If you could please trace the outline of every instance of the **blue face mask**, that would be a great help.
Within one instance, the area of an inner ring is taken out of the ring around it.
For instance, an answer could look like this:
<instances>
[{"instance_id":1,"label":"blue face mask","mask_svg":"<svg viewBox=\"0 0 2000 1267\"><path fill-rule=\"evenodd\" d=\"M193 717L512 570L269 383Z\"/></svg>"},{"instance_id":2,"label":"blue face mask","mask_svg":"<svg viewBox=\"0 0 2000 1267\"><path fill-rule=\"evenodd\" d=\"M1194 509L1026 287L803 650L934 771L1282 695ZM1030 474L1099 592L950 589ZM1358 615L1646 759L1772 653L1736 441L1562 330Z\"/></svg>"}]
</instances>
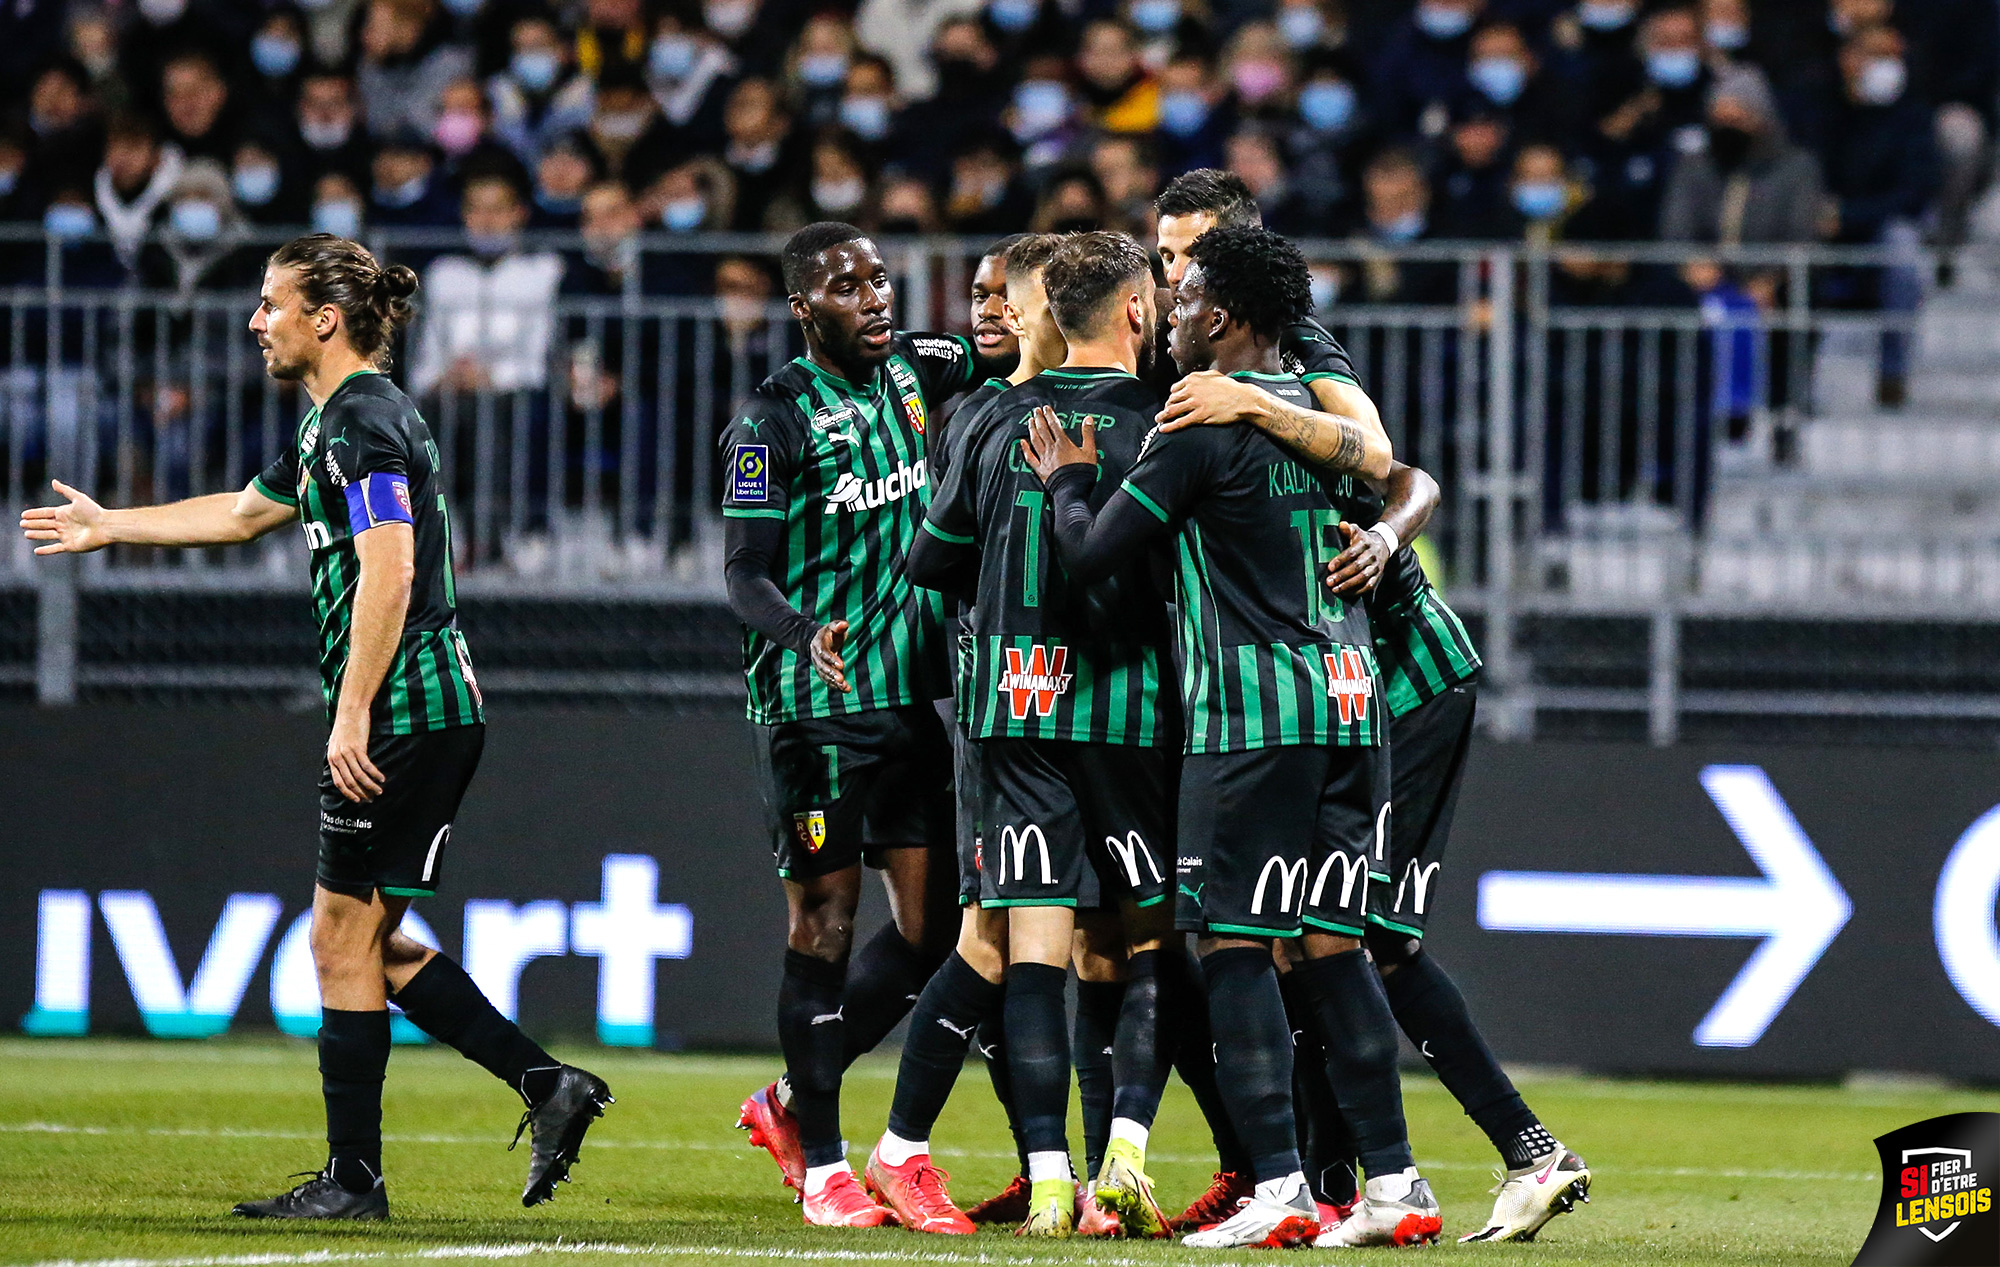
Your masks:
<instances>
[{"instance_id":1,"label":"blue face mask","mask_svg":"<svg viewBox=\"0 0 2000 1267\"><path fill-rule=\"evenodd\" d=\"M468 231L466 235L467 245L473 254L484 260L492 261L508 254L518 245L519 235L513 232L483 233Z\"/></svg>"},{"instance_id":2,"label":"blue face mask","mask_svg":"<svg viewBox=\"0 0 2000 1267\"><path fill-rule=\"evenodd\" d=\"M1319 42L1324 25L1320 12L1314 8L1302 6L1293 6L1281 10L1277 19L1278 29L1285 43L1293 49L1309 48Z\"/></svg>"},{"instance_id":3,"label":"blue face mask","mask_svg":"<svg viewBox=\"0 0 2000 1267\"><path fill-rule=\"evenodd\" d=\"M73 204L56 204L49 207L45 213L43 222L44 230L50 237L66 241L87 237L97 230L96 216L87 208Z\"/></svg>"},{"instance_id":4,"label":"blue face mask","mask_svg":"<svg viewBox=\"0 0 2000 1267\"><path fill-rule=\"evenodd\" d=\"M699 197L671 200L662 208L662 226L672 232L690 232L700 228L706 216L707 210L705 200Z\"/></svg>"},{"instance_id":5,"label":"blue face mask","mask_svg":"<svg viewBox=\"0 0 2000 1267\"><path fill-rule=\"evenodd\" d=\"M887 100L879 96L846 97L840 104L839 115L842 124L864 140L879 141L886 137L891 125L891 111Z\"/></svg>"},{"instance_id":6,"label":"blue face mask","mask_svg":"<svg viewBox=\"0 0 2000 1267\"><path fill-rule=\"evenodd\" d=\"M1593 31L1606 32L1621 29L1630 23L1635 13L1634 6L1614 0L1587 0L1578 8L1578 19L1583 26Z\"/></svg>"},{"instance_id":7,"label":"blue face mask","mask_svg":"<svg viewBox=\"0 0 2000 1267\"><path fill-rule=\"evenodd\" d=\"M1387 224L1377 226L1377 234L1388 241L1401 243L1413 241L1420 237L1427 226L1425 217L1422 212L1413 211L1404 214Z\"/></svg>"},{"instance_id":8,"label":"blue face mask","mask_svg":"<svg viewBox=\"0 0 2000 1267\"><path fill-rule=\"evenodd\" d=\"M1300 91L1298 104L1301 117L1309 127L1322 132L1338 132L1346 128L1353 118L1357 102L1357 96L1352 86L1342 81L1320 80L1308 84Z\"/></svg>"},{"instance_id":9,"label":"blue face mask","mask_svg":"<svg viewBox=\"0 0 2000 1267\"><path fill-rule=\"evenodd\" d=\"M212 203L200 200L190 200L174 204L170 211L169 222L174 231L180 236L191 241L202 242L212 241L220 234L222 226L221 211Z\"/></svg>"},{"instance_id":10,"label":"blue face mask","mask_svg":"<svg viewBox=\"0 0 2000 1267\"><path fill-rule=\"evenodd\" d=\"M345 199L318 202L312 209L311 224L315 231L350 239L357 237L361 230L361 212L357 202Z\"/></svg>"},{"instance_id":11,"label":"blue face mask","mask_svg":"<svg viewBox=\"0 0 2000 1267\"><path fill-rule=\"evenodd\" d=\"M1701 68L1700 56L1696 50L1674 49L1649 52L1644 56L1647 76L1658 86L1673 89L1685 88L1693 84L1699 76Z\"/></svg>"},{"instance_id":12,"label":"blue face mask","mask_svg":"<svg viewBox=\"0 0 2000 1267\"><path fill-rule=\"evenodd\" d=\"M537 190L532 197L538 210L553 216L573 216L579 213L581 205L581 197L563 197Z\"/></svg>"},{"instance_id":13,"label":"blue face mask","mask_svg":"<svg viewBox=\"0 0 2000 1267\"><path fill-rule=\"evenodd\" d=\"M403 209L410 207L422 199L428 188L428 177L419 176L394 187L386 189L378 187L374 196L377 202L390 208Z\"/></svg>"},{"instance_id":14,"label":"blue face mask","mask_svg":"<svg viewBox=\"0 0 2000 1267\"><path fill-rule=\"evenodd\" d=\"M682 35L665 35L654 41L649 52L648 65L653 74L661 78L677 80L683 78L692 70L697 58L697 46L692 38Z\"/></svg>"},{"instance_id":15,"label":"blue face mask","mask_svg":"<svg viewBox=\"0 0 2000 1267\"><path fill-rule=\"evenodd\" d=\"M478 13L483 6L485 0L442 0L443 6L450 12L457 16L464 17Z\"/></svg>"},{"instance_id":16,"label":"blue face mask","mask_svg":"<svg viewBox=\"0 0 2000 1267\"><path fill-rule=\"evenodd\" d=\"M1149 34L1162 34L1173 30L1180 19L1181 11L1179 0L1136 0L1131 9L1131 20L1138 29Z\"/></svg>"},{"instance_id":17,"label":"blue face mask","mask_svg":"<svg viewBox=\"0 0 2000 1267\"><path fill-rule=\"evenodd\" d=\"M553 86L561 69L560 59L555 52L545 49L530 49L515 52L509 62L510 73L524 89L534 93L544 93Z\"/></svg>"},{"instance_id":18,"label":"blue face mask","mask_svg":"<svg viewBox=\"0 0 2000 1267\"><path fill-rule=\"evenodd\" d=\"M1069 107L1068 93L1063 85L1053 81L1038 80L1024 82L1017 86L1013 99L1016 116L1014 127L1017 137L1028 139L1038 138L1060 127L1067 119Z\"/></svg>"},{"instance_id":19,"label":"blue face mask","mask_svg":"<svg viewBox=\"0 0 2000 1267\"><path fill-rule=\"evenodd\" d=\"M1566 205L1567 195L1564 186L1554 182L1524 182L1514 186L1512 200L1517 210L1525 217L1532 220L1545 220L1559 213Z\"/></svg>"},{"instance_id":20,"label":"blue face mask","mask_svg":"<svg viewBox=\"0 0 2000 1267\"><path fill-rule=\"evenodd\" d=\"M798 64L798 75L800 80L809 87L824 88L835 86L845 78L849 60L844 54L826 53L809 55L801 58Z\"/></svg>"},{"instance_id":21,"label":"blue face mask","mask_svg":"<svg viewBox=\"0 0 2000 1267\"><path fill-rule=\"evenodd\" d=\"M991 0L988 6L987 13L996 26L1003 31L1014 32L1023 31L1034 25L1040 11L1040 0Z\"/></svg>"},{"instance_id":22,"label":"blue face mask","mask_svg":"<svg viewBox=\"0 0 2000 1267\"><path fill-rule=\"evenodd\" d=\"M267 78L281 78L288 75L296 68L301 56L301 47L297 40L273 33L260 33L253 40L250 51L255 68Z\"/></svg>"},{"instance_id":23,"label":"blue face mask","mask_svg":"<svg viewBox=\"0 0 2000 1267\"><path fill-rule=\"evenodd\" d=\"M11 195L18 185L19 173L19 168L0 169L0 199Z\"/></svg>"},{"instance_id":24,"label":"blue face mask","mask_svg":"<svg viewBox=\"0 0 2000 1267\"><path fill-rule=\"evenodd\" d=\"M1462 36L1470 29L1473 20L1472 13L1467 9L1435 3L1420 3L1416 9L1415 18L1418 26L1425 34L1436 40L1449 40Z\"/></svg>"},{"instance_id":25,"label":"blue face mask","mask_svg":"<svg viewBox=\"0 0 2000 1267\"><path fill-rule=\"evenodd\" d=\"M267 164L240 166L232 176L232 188L238 201L248 206L259 207L266 205L275 197L281 181L277 167Z\"/></svg>"},{"instance_id":26,"label":"blue face mask","mask_svg":"<svg viewBox=\"0 0 2000 1267\"><path fill-rule=\"evenodd\" d=\"M1705 33L1708 41L1713 47L1727 51L1737 51L1746 47L1749 41L1749 30L1744 24L1733 22L1711 21L1705 24Z\"/></svg>"},{"instance_id":27,"label":"blue face mask","mask_svg":"<svg viewBox=\"0 0 2000 1267\"><path fill-rule=\"evenodd\" d=\"M1180 137L1190 137L1200 132L1208 120L1210 108L1207 102L1200 94L1190 90L1176 90L1161 94L1159 101L1160 126L1168 133Z\"/></svg>"},{"instance_id":28,"label":"blue face mask","mask_svg":"<svg viewBox=\"0 0 2000 1267\"><path fill-rule=\"evenodd\" d=\"M1518 100L1525 88L1526 76L1525 67L1518 61L1505 57L1486 57L1475 60L1468 70L1468 79L1477 90L1497 105L1508 106Z\"/></svg>"}]
</instances>

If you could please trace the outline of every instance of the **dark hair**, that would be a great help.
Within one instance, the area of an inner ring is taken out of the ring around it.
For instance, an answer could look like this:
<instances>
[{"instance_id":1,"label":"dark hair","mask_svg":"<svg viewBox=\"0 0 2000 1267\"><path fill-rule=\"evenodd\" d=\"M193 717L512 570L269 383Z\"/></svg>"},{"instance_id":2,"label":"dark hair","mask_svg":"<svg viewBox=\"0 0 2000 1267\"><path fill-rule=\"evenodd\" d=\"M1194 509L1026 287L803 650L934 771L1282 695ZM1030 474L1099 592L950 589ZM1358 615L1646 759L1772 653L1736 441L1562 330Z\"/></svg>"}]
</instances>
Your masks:
<instances>
[{"instance_id":1,"label":"dark hair","mask_svg":"<svg viewBox=\"0 0 2000 1267\"><path fill-rule=\"evenodd\" d=\"M1050 233L1016 235L1010 242L1005 254L1005 265L1010 279L1018 275L1024 276L1038 268L1044 268L1066 241L1065 235Z\"/></svg>"},{"instance_id":2,"label":"dark hair","mask_svg":"<svg viewBox=\"0 0 2000 1267\"><path fill-rule=\"evenodd\" d=\"M1310 275L1304 256L1287 238L1257 225L1238 225L1206 231L1189 246L1189 260L1200 267L1206 296L1214 307L1227 311L1232 319L1248 327L1260 339L1275 342L1285 327L1312 314Z\"/></svg>"},{"instance_id":3,"label":"dark hair","mask_svg":"<svg viewBox=\"0 0 2000 1267\"><path fill-rule=\"evenodd\" d=\"M1107 301L1122 285L1141 277L1150 285L1151 270L1147 253L1131 236L1119 232L1093 231L1066 236L1046 265L1043 279L1053 317L1066 336L1085 335Z\"/></svg>"},{"instance_id":4,"label":"dark hair","mask_svg":"<svg viewBox=\"0 0 2000 1267\"><path fill-rule=\"evenodd\" d=\"M1262 224L1261 212L1247 183L1235 173L1211 168L1200 168L1183 173L1168 183L1154 201L1156 213L1162 217L1207 213L1214 216L1217 227Z\"/></svg>"},{"instance_id":5,"label":"dark hair","mask_svg":"<svg viewBox=\"0 0 2000 1267\"><path fill-rule=\"evenodd\" d=\"M1009 252L1019 243L1032 235L1025 233L1016 233L1002 238L991 245L980 256L981 262L988 259L999 257L1005 262Z\"/></svg>"},{"instance_id":6,"label":"dark hair","mask_svg":"<svg viewBox=\"0 0 2000 1267\"><path fill-rule=\"evenodd\" d=\"M805 226L796 231L786 240L781 253L783 280L788 295L803 294L819 255L830 248L851 242L867 240L867 235L858 227L844 222L820 221Z\"/></svg>"},{"instance_id":7,"label":"dark hair","mask_svg":"<svg viewBox=\"0 0 2000 1267\"><path fill-rule=\"evenodd\" d=\"M411 298L418 286L417 275L402 263L383 266L371 252L358 243L327 233L316 233L291 240L270 255L266 267L292 268L303 301L311 310L330 305L339 310L348 341L358 355L386 368L394 335L415 315Z\"/></svg>"}]
</instances>

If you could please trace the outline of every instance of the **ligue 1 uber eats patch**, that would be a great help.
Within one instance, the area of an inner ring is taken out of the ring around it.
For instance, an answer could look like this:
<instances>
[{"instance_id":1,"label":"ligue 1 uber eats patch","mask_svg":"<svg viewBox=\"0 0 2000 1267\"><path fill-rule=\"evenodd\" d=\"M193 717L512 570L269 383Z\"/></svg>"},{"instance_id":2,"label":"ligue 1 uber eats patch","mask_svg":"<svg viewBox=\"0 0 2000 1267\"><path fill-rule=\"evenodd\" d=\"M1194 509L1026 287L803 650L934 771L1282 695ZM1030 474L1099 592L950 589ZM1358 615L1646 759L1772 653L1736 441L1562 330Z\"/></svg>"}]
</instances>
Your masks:
<instances>
[{"instance_id":1,"label":"ligue 1 uber eats patch","mask_svg":"<svg viewBox=\"0 0 2000 1267\"><path fill-rule=\"evenodd\" d=\"M1855 1262L1855 1267L2000 1267L2000 1210L1995 1209L1993 1187L2000 1174L2000 1113L1972 1112L1942 1116L1908 1126L1875 1139L1884 1170L1883 1194L1874 1225Z\"/></svg>"}]
</instances>

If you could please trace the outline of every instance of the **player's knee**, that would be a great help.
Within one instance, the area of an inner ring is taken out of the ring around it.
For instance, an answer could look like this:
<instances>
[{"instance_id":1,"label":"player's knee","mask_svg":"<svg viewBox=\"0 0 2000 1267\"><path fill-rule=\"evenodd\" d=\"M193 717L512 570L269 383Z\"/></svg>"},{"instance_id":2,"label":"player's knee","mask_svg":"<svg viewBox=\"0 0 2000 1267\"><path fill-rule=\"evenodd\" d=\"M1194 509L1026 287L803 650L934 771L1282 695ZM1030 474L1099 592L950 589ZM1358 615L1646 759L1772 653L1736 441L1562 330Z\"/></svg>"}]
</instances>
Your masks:
<instances>
[{"instance_id":1,"label":"player's knee","mask_svg":"<svg viewBox=\"0 0 2000 1267\"><path fill-rule=\"evenodd\" d=\"M1424 951L1421 939L1372 925L1367 932L1365 942L1371 958L1380 972L1386 975L1415 960Z\"/></svg>"}]
</instances>

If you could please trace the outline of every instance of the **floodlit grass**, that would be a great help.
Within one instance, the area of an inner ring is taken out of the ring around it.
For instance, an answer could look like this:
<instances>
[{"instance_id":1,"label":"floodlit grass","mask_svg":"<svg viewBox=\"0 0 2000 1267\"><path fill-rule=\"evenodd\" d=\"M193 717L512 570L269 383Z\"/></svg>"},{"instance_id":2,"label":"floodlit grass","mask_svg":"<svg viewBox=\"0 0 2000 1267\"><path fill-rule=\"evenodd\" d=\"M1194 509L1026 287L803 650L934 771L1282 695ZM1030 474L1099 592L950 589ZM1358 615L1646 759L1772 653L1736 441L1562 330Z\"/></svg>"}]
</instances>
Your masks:
<instances>
[{"instance_id":1,"label":"floodlit grass","mask_svg":"<svg viewBox=\"0 0 2000 1267\"><path fill-rule=\"evenodd\" d=\"M247 1223L227 1215L233 1201L273 1194L323 1158L316 1058L309 1043L232 1038L206 1043L0 1040L0 1267L64 1260L248 1263L472 1261L529 1254L599 1267L636 1256L688 1262L770 1258L949 1263L1260 1261L1262 1253L1213 1254L1132 1242L1022 1242L995 1230L973 1238L923 1237L895 1229L833 1232L803 1228L772 1163L732 1128L738 1101L776 1072L776 1059L682 1057L575 1050L565 1056L606 1076L619 1100L592 1132L575 1179L555 1203L530 1211L518 1206L527 1155L505 1151L518 1109L507 1090L449 1051L397 1048L384 1102L387 1170L395 1218L386 1224L327 1227ZM1440 1255L1570 1263L1849 1263L1865 1232L1879 1191L1872 1136L1943 1112L2000 1108L1993 1094L1617 1081L1551 1075L1522 1081L1531 1104L1596 1170L1595 1202L1552 1224L1534 1246L1447 1246ZM1418 1158L1443 1203L1448 1238L1478 1227L1489 1207L1491 1150L1432 1078L1409 1075L1405 1098ZM975 1059L937 1133L938 1159L966 1204L1002 1186L1015 1166L1004 1123ZM1174 1086L1153 1139L1153 1169L1170 1208L1198 1193L1212 1168L1205 1131L1188 1095ZM858 1161L885 1118L895 1065L879 1055L853 1071L844 1122Z\"/></svg>"}]
</instances>

